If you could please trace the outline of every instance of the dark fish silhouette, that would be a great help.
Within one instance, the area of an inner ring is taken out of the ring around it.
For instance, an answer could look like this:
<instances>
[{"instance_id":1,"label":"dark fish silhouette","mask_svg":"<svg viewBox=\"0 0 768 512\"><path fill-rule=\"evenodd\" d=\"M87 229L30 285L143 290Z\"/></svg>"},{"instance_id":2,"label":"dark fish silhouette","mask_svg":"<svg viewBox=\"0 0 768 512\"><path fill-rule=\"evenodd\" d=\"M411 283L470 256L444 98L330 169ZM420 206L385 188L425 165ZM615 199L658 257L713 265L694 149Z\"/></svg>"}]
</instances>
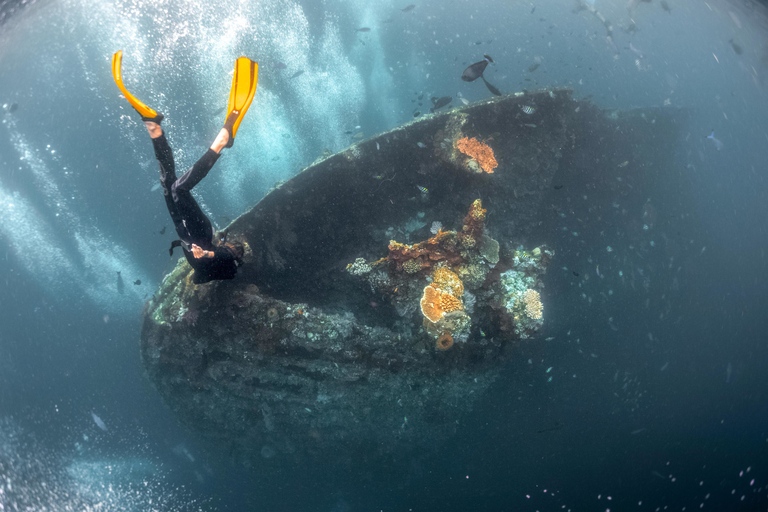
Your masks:
<instances>
[{"instance_id":1,"label":"dark fish silhouette","mask_svg":"<svg viewBox=\"0 0 768 512\"><path fill-rule=\"evenodd\" d=\"M273 68L276 69L286 69L287 67L288 66L284 63L279 61L274 61L272 65Z\"/></svg>"},{"instance_id":2,"label":"dark fish silhouette","mask_svg":"<svg viewBox=\"0 0 768 512\"><path fill-rule=\"evenodd\" d=\"M475 80L481 77L489 62L493 63L492 59L489 55L485 54L484 56L484 60L473 64L467 67L463 72L461 78L465 81L470 82Z\"/></svg>"},{"instance_id":3,"label":"dark fish silhouette","mask_svg":"<svg viewBox=\"0 0 768 512\"><path fill-rule=\"evenodd\" d=\"M404 8L400 10L403 12L410 12L414 10L416 6L415 4L411 4L407 6Z\"/></svg>"},{"instance_id":4,"label":"dark fish silhouette","mask_svg":"<svg viewBox=\"0 0 768 512\"><path fill-rule=\"evenodd\" d=\"M664 11L665 11L671 14L671 9L669 5L666 0L661 0L660 4Z\"/></svg>"},{"instance_id":5,"label":"dark fish silhouette","mask_svg":"<svg viewBox=\"0 0 768 512\"><path fill-rule=\"evenodd\" d=\"M491 84L483 77L482 76L483 81L488 89L491 93L497 96L501 96L503 94L496 87Z\"/></svg>"},{"instance_id":6,"label":"dark fish silhouette","mask_svg":"<svg viewBox=\"0 0 768 512\"><path fill-rule=\"evenodd\" d=\"M18 108L18 104L14 102L15 103L5 104L2 106L4 111L8 113L14 113Z\"/></svg>"},{"instance_id":7,"label":"dark fish silhouette","mask_svg":"<svg viewBox=\"0 0 768 512\"><path fill-rule=\"evenodd\" d=\"M119 294L123 294L124 292L124 286L125 288L124 282L122 278L121 273L120 271L117 271L117 290Z\"/></svg>"},{"instance_id":8,"label":"dark fish silhouette","mask_svg":"<svg viewBox=\"0 0 768 512\"><path fill-rule=\"evenodd\" d=\"M142 280L138 279L132 283L137 286L141 285L141 281Z\"/></svg>"},{"instance_id":9,"label":"dark fish silhouette","mask_svg":"<svg viewBox=\"0 0 768 512\"><path fill-rule=\"evenodd\" d=\"M528 71L530 72L534 72L540 65L541 64L537 62L528 67Z\"/></svg>"},{"instance_id":10,"label":"dark fish silhouette","mask_svg":"<svg viewBox=\"0 0 768 512\"><path fill-rule=\"evenodd\" d=\"M437 98L432 96L431 100L434 106L430 110L431 113L447 105L452 102L452 97L448 96Z\"/></svg>"},{"instance_id":11,"label":"dark fish silhouette","mask_svg":"<svg viewBox=\"0 0 768 512\"><path fill-rule=\"evenodd\" d=\"M301 76L304 72L304 70L299 70L289 77L289 79L293 79L298 77Z\"/></svg>"},{"instance_id":12,"label":"dark fish silhouette","mask_svg":"<svg viewBox=\"0 0 768 512\"><path fill-rule=\"evenodd\" d=\"M160 235L164 235L166 231L166 226L163 226L163 227L159 232Z\"/></svg>"},{"instance_id":13,"label":"dark fish silhouette","mask_svg":"<svg viewBox=\"0 0 768 512\"><path fill-rule=\"evenodd\" d=\"M370 32L371 29L368 27L361 27L356 30L356 32Z\"/></svg>"},{"instance_id":14,"label":"dark fish silhouette","mask_svg":"<svg viewBox=\"0 0 768 512\"><path fill-rule=\"evenodd\" d=\"M414 112L413 117L415 118L420 116L421 115L421 111L418 111L418 110Z\"/></svg>"},{"instance_id":15,"label":"dark fish silhouette","mask_svg":"<svg viewBox=\"0 0 768 512\"><path fill-rule=\"evenodd\" d=\"M555 185L552 187L556 190L559 190L563 188L563 185Z\"/></svg>"},{"instance_id":16,"label":"dark fish silhouette","mask_svg":"<svg viewBox=\"0 0 768 512\"><path fill-rule=\"evenodd\" d=\"M730 39L729 42L731 45L734 51L737 55L741 55L743 51L742 47L733 41L733 39Z\"/></svg>"}]
</instances>

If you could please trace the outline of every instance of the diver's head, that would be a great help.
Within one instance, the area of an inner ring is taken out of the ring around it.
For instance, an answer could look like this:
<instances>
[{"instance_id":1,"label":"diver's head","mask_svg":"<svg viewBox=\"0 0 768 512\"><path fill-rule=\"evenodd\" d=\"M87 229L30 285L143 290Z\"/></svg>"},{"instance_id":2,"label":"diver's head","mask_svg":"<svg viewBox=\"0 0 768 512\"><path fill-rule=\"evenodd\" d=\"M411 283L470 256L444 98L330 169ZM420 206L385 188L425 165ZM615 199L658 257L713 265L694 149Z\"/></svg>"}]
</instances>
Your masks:
<instances>
[{"instance_id":1,"label":"diver's head","mask_svg":"<svg viewBox=\"0 0 768 512\"><path fill-rule=\"evenodd\" d=\"M245 253L245 249L243 244L239 242L230 242L224 244L224 247L228 249L232 254L240 265L242 262L242 260Z\"/></svg>"}]
</instances>

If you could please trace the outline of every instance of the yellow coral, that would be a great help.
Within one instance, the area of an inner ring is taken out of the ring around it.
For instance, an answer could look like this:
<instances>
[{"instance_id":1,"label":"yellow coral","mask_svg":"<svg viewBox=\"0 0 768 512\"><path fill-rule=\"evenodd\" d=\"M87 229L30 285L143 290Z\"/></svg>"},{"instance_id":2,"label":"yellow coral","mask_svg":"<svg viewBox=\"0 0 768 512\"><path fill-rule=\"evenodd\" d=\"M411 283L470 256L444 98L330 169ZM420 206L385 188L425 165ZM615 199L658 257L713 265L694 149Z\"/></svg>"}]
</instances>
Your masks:
<instances>
[{"instance_id":1,"label":"yellow coral","mask_svg":"<svg viewBox=\"0 0 768 512\"><path fill-rule=\"evenodd\" d=\"M432 276L433 285L440 289L449 293L456 297L460 297L464 291L464 287L462 282L458 275L445 266L440 266L435 269Z\"/></svg>"},{"instance_id":2,"label":"yellow coral","mask_svg":"<svg viewBox=\"0 0 768 512\"><path fill-rule=\"evenodd\" d=\"M465 137L456 141L456 148L462 153L475 160L486 173L493 173L495 169L498 165L491 148L486 144L481 142L474 138L469 138Z\"/></svg>"},{"instance_id":3,"label":"yellow coral","mask_svg":"<svg viewBox=\"0 0 768 512\"><path fill-rule=\"evenodd\" d=\"M410 274L416 273L420 271L422 267L420 261L416 259L412 259L404 262L402 266L405 271Z\"/></svg>"},{"instance_id":4,"label":"yellow coral","mask_svg":"<svg viewBox=\"0 0 768 512\"><path fill-rule=\"evenodd\" d=\"M525 306L525 314L532 319L538 319L542 318L543 306L540 300L540 295L536 290L528 289L523 294L523 299Z\"/></svg>"}]
</instances>

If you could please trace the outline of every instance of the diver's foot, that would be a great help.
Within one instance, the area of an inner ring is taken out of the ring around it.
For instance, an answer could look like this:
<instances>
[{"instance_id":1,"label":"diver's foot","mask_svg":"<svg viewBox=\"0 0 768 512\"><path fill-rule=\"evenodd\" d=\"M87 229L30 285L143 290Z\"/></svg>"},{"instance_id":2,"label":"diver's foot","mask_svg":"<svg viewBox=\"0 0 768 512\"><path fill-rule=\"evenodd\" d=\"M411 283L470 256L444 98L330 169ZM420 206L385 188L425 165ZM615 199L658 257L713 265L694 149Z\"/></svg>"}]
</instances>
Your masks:
<instances>
[{"instance_id":1,"label":"diver's foot","mask_svg":"<svg viewBox=\"0 0 768 512\"><path fill-rule=\"evenodd\" d=\"M226 128L222 128L214 141L210 147L215 153L219 154L223 148L232 146L227 144L229 144L230 138L229 132Z\"/></svg>"},{"instance_id":2,"label":"diver's foot","mask_svg":"<svg viewBox=\"0 0 768 512\"><path fill-rule=\"evenodd\" d=\"M144 123L148 131L151 138L154 139L159 138L163 132L160 124L153 121L148 120L144 120Z\"/></svg>"}]
</instances>

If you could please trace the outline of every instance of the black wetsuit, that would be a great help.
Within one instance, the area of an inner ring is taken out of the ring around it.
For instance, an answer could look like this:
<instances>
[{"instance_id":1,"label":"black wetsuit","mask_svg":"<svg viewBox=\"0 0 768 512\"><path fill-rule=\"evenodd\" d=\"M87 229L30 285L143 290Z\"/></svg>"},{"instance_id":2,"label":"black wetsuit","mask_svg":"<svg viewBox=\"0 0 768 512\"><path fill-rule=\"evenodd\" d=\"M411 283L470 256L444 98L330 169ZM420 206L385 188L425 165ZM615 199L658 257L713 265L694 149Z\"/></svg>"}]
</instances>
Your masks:
<instances>
[{"instance_id":1,"label":"black wetsuit","mask_svg":"<svg viewBox=\"0 0 768 512\"><path fill-rule=\"evenodd\" d=\"M233 279L237 271L237 261L233 253L224 246L213 245L213 229L210 221L202 211L190 192L208 173L220 155L209 149L182 177L177 179L172 151L164 134L152 140L156 157L160 164L161 184L163 188L166 203L180 240L189 246L196 244L204 250L214 252L214 257L195 258L190 250L182 245L185 257L194 270L193 279L194 284L201 284L214 280Z\"/></svg>"}]
</instances>

